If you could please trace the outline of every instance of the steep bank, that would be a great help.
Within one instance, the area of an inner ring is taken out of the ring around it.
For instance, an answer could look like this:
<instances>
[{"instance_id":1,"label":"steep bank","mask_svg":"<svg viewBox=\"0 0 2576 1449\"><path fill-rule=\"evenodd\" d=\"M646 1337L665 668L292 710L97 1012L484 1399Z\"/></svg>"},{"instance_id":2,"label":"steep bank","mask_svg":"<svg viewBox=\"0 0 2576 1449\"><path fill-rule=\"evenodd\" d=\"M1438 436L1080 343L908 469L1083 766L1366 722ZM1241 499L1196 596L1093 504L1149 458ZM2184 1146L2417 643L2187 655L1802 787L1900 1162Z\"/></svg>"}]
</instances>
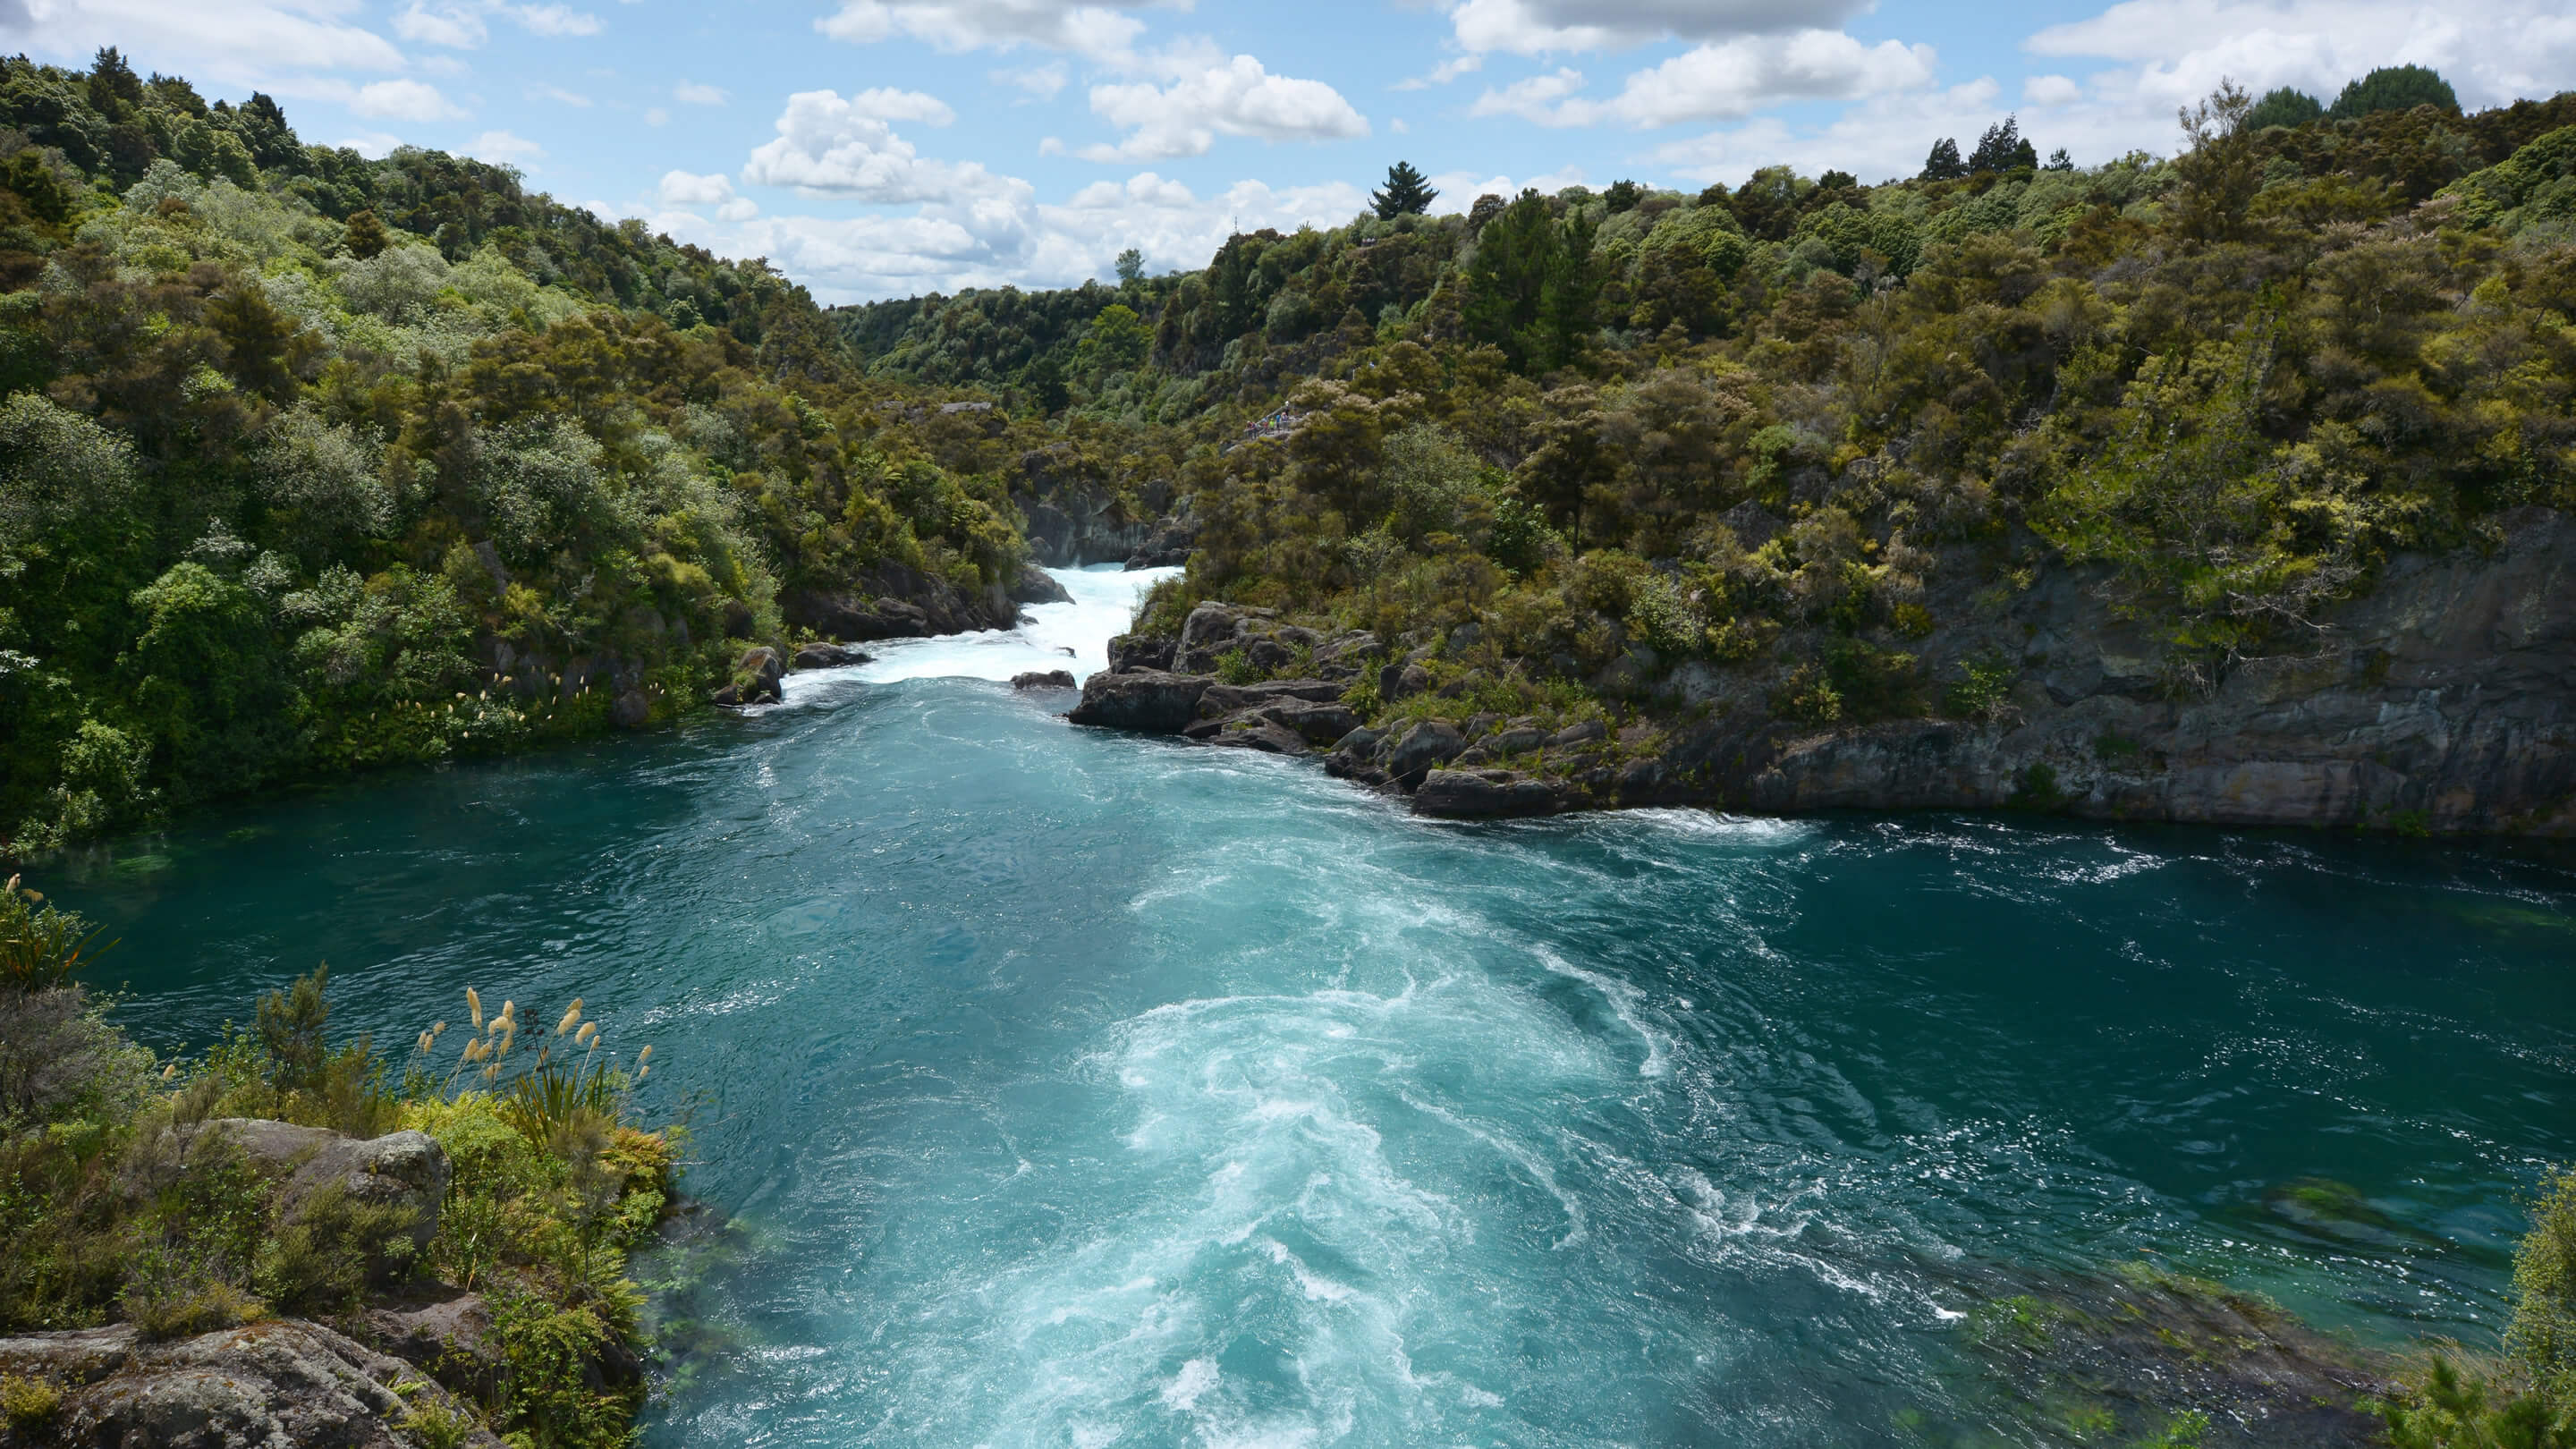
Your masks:
<instances>
[{"instance_id":1,"label":"steep bank","mask_svg":"<svg viewBox=\"0 0 2576 1449\"><path fill-rule=\"evenodd\" d=\"M1699 804L1770 815L1841 809L2030 809L2103 819L2563 836L2576 833L2576 519L2529 507L2503 515L2491 553L2398 556L2363 597L2323 613L2301 656L2241 663L2205 690L2178 683L2158 667L2156 642L2106 604L2098 571L2054 567L2016 597L1978 602L1959 584L1927 599L1935 613L1970 620L1920 640L1921 669L1938 676L1980 669L1988 694L1952 703L1952 713L1827 728L1782 718L1780 702L1795 675L1774 665L1686 663L1626 707L1605 711L1579 698L1532 713L1480 706L1493 687L1469 661L1483 631L1474 623L1397 654L1365 631L1307 628L1269 611L1200 604L1171 644L1125 639L1112 652L1123 673L1093 678L1074 720L1292 755L1327 749L1332 772L1408 796L1416 813L1463 818L1541 815L1621 806ZM1212 679L1222 660L1236 669L1230 684ZM1254 685L1248 675L1313 675Z\"/></svg>"}]
</instances>

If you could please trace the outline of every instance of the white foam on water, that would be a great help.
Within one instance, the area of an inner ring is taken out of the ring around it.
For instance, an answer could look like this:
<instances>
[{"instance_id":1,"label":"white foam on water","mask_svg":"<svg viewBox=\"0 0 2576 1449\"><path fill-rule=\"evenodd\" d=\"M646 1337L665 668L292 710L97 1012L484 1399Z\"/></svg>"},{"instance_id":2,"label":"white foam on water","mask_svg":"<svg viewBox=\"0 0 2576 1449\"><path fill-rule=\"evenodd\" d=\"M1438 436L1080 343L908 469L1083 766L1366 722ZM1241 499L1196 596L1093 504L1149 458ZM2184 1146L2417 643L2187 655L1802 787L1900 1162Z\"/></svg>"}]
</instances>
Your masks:
<instances>
[{"instance_id":1,"label":"white foam on water","mask_svg":"<svg viewBox=\"0 0 2576 1449\"><path fill-rule=\"evenodd\" d=\"M1005 681L1022 672L1068 669L1078 681L1107 667L1107 641L1129 629L1135 605L1156 582L1179 575L1177 567L1126 571L1108 565L1090 568L1046 570L1072 595L1072 602L1026 606L1027 621L1017 629L986 631L913 640L888 640L866 646L876 659L855 669L858 678L871 684L940 676Z\"/></svg>"},{"instance_id":2,"label":"white foam on water","mask_svg":"<svg viewBox=\"0 0 2576 1449\"><path fill-rule=\"evenodd\" d=\"M1129 629L1136 603L1157 583L1182 572L1176 567L1128 571L1105 565L1087 568L1044 570L1070 593L1072 602L1029 605L1020 627L913 639L878 641L861 646L875 658L865 665L796 671L781 686L787 705L853 681L875 684L930 678L961 678L1006 681L1021 673L1064 669L1078 681L1107 667L1107 641Z\"/></svg>"}]
</instances>

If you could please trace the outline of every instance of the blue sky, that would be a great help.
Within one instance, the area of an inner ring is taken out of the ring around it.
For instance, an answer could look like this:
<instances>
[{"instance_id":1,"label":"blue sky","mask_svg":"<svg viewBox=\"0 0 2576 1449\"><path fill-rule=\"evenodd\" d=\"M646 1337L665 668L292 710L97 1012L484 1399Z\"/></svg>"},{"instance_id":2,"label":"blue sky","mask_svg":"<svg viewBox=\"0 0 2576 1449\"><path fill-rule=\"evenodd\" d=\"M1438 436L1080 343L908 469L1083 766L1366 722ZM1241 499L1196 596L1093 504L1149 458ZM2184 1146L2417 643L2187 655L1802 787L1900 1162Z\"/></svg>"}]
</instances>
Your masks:
<instances>
[{"instance_id":1,"label":"blue sky","mask_svg":"<svg viewBox=\"0 0 2576 1449\"><path fill-rule=\"evenodd\" d=\"M1484 191L1635 179L1692 189L1778 162L1880 178L1913 172L1936 137L1974 138L2010 111L2043 152L2064 145L2081 164L2172 147L2175 111L2229 75L2257 90L2288 83L2325 96L2370 66L2412 61L2440 68L2473 108L2576 86L2576 17L2561 0L2116 0L2010 0L1978 5L1907 0L1313 0L1313 4L1059 3L1055 0L762 0L710 6L638 0L0 0L0 44L68 64L115 43L141 68L187 75L212 97L271 92L309 142L446 148L520 166L535 186L610 217L631 216L731 255L764 255L833 302L1004 283L1045 287L1105 274L1120 249L1138 246L1154 270L1199 266L1231 229L1345 221L1398 157L1432 174L1448 210Z\"/></svg>"}]
</instances>

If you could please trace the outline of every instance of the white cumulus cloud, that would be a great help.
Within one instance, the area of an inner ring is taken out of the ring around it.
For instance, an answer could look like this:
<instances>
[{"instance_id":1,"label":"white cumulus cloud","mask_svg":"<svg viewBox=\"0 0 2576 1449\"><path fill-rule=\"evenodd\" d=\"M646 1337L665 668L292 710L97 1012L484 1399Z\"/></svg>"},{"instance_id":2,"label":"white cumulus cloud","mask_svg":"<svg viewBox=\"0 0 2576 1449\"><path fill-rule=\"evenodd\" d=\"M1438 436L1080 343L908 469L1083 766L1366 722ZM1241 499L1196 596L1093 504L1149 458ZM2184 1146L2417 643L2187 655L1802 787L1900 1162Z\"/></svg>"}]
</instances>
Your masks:
<instances>
[{"instance_id":1,"label":"white cumulus cloud","mask_svg":"<svg viewBox=\"0 0 2576 1449\"><path fill-rule=\"evenodd\" d=\"M742 175L751 184L791 187L810 195L832 195L873 202L918 202L991 193L1027 184L992 175L980 164L920 159L914 146L894 132L890 119L920 119L941 125L954 116L942 102L916 92L870 90L846 99L831 90L792 94L776 125L778 137L752 151Z\"/></svg>"},{"instance_id":2,"label":"white cumulus cloud","mask_svg":"<svg viewBox=\"0 0 2576 1449\"><path fill-rule=\"evenodd\" d=\"M755 202L737 195L731 179L721 174L699 175L676 169L666 173L658 184L658 198L664 208L694 215L699 210L711 211L718 220L729 222L745 221L758 214L759 208ZM669 226L657 221L657 229L670 230Z\"/></svg>"},{"instance_id":3,"label":"white cumulus cloud","mask_svg":"<svg viewBox=\"0 0 2576 1449\"><path fill-rule=\"evenodd\" d=\"M1273 75L1252 55L1236 55L1159 86L1149 81L1095 85L1089 94L1092 111L1129 132L1118 144L1087 147L1081 154L1093 160L1156 159L1206 154L1218 133L1276 141L1334 139L1369 135L1369 124L1335 88L1321 81Z\"/></svg>"},{"instance_id":4,"label":"white cumulus cloud","mask_svg":"<svg viewBox=\"0 0 2576 1449\"><path fill-rule=\"evenodd\" d=\"M161 0L18 0L0 4L0 38L83 67L98 46L118 45L141 66L177 71L200 82L255 81L293 70L401 70L405 58L391 42L349 19L351 6L319 0L193 0L183 5Z\"/></svg>"},{"instance_id":5,"label":"white cumulus cloud","mask_svg":"<svg viewBox=\"0 0 2576 1449\"><path fill-rule=\"evenodd\" d=\"M2345 82L2379 66L2416 62L2437 69L2454 85L2464 105L2481 106L2555 94L2576 72L2576 14L2558 0L2484 0L2440 5L2404 0L2123 0L2089 19L2047 27L2030 38L2025 48L2039 55L2096 57L2126 64L2122 71L2092 78L2096 94L2106 101L2165 111L2205 95L2227 76L2257 91L2293 84L2329 100Z\"/></svg>"},{"instance_id":6,"label":"white cumulus cloud","mask_svg":"<svg viewBox=\"0 0 2576 1449\"><path fill-rule=\"evenodd\" d=\"M1702 45L1629 76L1619 94L1604 102L1578 96L1584 78L1568 68L1484 93L1471 108L1471 115L1512 114L1552 127L1612 122L1644 128L1701 120L1738 118L1784 102L1820 99L1852 99L1921 87L1933 80L1935 56L1929 47L1886 41L1872 47L1840 31L1811 30Z\"/></svg>"},{"instance_id":7,"label":"white cumulus cloud","mask_svg":"<svg viewBox=\"0 0 2576 1449\"><path fill-rule=\"evenodd\" d=\"M488 130L478 135L459 149L465 154L495 164L518 165L540 158L545 154L544 148L537 143L504 130Z\"/></svg>"},{"instance_id":8,"label":"white cumulus cloud","mask_svg":"<svg viewBox=\"0 0 2576 1449\"><path fill-rule=\"evenodd\" d=\"M346 105L355 114L372 118L417 121L427 121L458 118L466 114L447 100L435 86L421 81L398 79L371 83L357 88L347 96Z\"/></svg>"}]
</instances>

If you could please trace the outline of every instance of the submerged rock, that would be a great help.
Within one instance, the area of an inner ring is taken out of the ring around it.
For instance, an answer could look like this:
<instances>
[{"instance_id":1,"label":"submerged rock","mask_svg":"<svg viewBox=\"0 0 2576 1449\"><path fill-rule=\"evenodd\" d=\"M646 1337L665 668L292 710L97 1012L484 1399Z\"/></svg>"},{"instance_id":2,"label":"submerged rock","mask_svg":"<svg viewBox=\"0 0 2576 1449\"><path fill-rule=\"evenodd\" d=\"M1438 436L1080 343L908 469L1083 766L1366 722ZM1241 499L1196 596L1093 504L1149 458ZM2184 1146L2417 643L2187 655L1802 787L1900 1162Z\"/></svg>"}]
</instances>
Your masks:
<instances>
[{"instance_id":1,"label":"submerged rock","mask_svg":"<svg viewBox=\"0 0 2576 1449\"><path fill-rule=\"evenodd\" d=\"M1969 1346L1994 1376L1995 1386L2031 1418L2063 1426L2080 1414L2107 1443L2190 1442L2208 1449L2353 1449L2385 1443L2384 1425L2368 1404L2395 1391L2384 1362L2350 1345L2316 1332L2267 1299L2137 1262L2101 1276L2001 1272L1975 1289L1979 1296L1961 1323Z\"/></svg>"},{"instance_id":2,"label":"submerged rock","mask_svg":"<svg viewBox=\"0 0 2576 1449\"><path fill-rule=\"evenodd\" d=\"M1073 689L1078 687L1077 681L1070 671L1058 669L1047 671L1030 671L1015 675L1010 682L1015 690L1061 689Z\"/></svg>"}]
</instances>

